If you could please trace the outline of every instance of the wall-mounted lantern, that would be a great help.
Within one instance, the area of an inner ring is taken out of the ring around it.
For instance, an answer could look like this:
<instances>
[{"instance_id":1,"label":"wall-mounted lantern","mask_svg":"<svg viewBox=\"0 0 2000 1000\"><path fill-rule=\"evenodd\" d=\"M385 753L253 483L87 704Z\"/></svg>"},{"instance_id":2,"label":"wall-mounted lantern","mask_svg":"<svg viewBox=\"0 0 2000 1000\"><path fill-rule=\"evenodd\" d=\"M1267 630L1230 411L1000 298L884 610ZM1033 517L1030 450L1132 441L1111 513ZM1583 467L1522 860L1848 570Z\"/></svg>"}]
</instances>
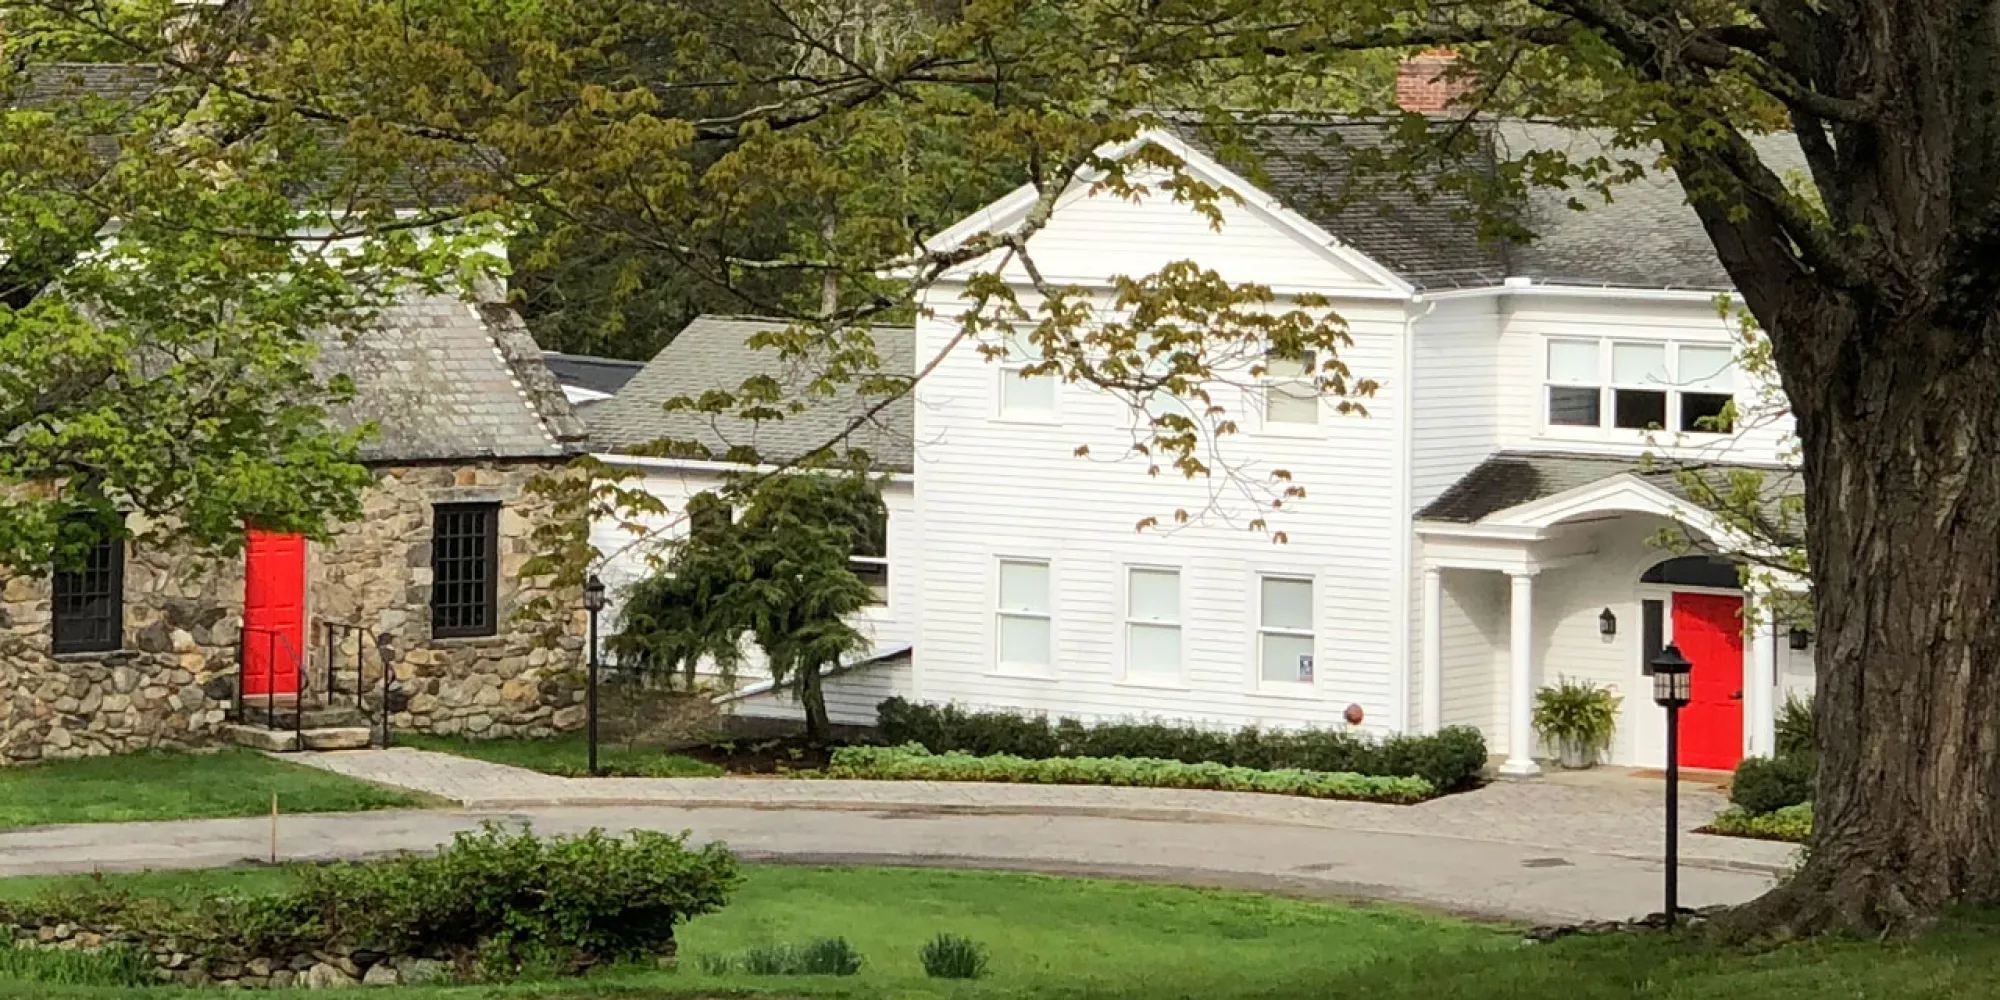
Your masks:
<instances>
[{"instance_id":1,"label":"wall-mounted lantern","mask_svg":"<svg viewBox=\"0 0 2000 1000\"><path fill-rule=\"evenodd\" d=\"M1617 632L1617 618L1612 609L1605 607L1598 618L1600 634L1605 637L1614 637Z\"/></svg>"}]
</instances>

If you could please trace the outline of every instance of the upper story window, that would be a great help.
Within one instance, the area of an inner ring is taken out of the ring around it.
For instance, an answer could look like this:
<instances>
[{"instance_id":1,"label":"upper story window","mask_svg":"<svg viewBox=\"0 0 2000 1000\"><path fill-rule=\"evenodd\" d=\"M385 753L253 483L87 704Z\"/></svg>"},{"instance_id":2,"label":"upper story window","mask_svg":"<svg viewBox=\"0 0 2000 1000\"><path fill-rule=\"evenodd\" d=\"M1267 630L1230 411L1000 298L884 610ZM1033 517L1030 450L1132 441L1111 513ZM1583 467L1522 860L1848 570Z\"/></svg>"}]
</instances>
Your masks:
<instances>
[{"instance_id":1,"label":"upper story window","mask_svg":"<svg viewBox=\"0 0 2000 1000\"><path fill-rule=\"evenodd\" d=\"M456 503L435 505L432 547L431 625L434 638L489 636L497 633L498 525L499 503Z\"/></svg>"},{"instance_id":2,"label":"upper story window","mask_svg":"<svg viewBox=\"0 0 2000 1000\"><path fill-rule=\"evenodd\" d=\"M1548 425L1555 427L1607 427L1635 430L1674 430L1693 433L1718 433L1730 431L1723 414L1734 393L1733 351L1729 346L1592 339L1551 339L1547 343L1546 389Z\"/></svg>"},{"instance_id":3,"label":"upper story window","mask_svg":"<svg viewBox=\"0 0 2000 1000\"><path fill-rule=\"evenodd\" d=\"M78 565L57 568L53 574L52 613L53 622L52 651L59 654L118 650L122 644L124 543L121 537L99 537Z\"/></svg>"},{"instance_id":4,"label":"upper story window","mask_svg":"<svg viewBox=\"0 0 2000 1000\"><path fill-rule=\"evenodd\" d=\"M1307 425L1318 423L1320 407L1318 390L1313 375L1316 359L1312 351L1301 354L1272 353L1266 357L1264 381L1264 419L1267 424L1284 424Z\"/></svg>"},{"instance_id":5,"label":"upper story window","mask_svg":"<svg viewBox=\"0 0 2000 1000\"><path fill-rule=\"evenodd\" d=\"M1021 330L1009 335L1000 364L999 413L1004 417L1046 420L1054 416L1057 380L1053 374L1028 374L1027 370L1044 360L1043 351L1029 339L1027 331Z\"/></svg>"}]
</instances>

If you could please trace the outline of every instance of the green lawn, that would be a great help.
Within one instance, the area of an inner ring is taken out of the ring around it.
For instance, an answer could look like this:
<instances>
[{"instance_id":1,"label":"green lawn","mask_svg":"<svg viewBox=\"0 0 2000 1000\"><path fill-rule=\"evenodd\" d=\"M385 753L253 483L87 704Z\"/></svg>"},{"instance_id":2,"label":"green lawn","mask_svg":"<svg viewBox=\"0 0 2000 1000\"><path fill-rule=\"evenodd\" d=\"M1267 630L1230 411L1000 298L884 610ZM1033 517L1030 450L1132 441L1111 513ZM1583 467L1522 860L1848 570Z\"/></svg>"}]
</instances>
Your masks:
<instances>
[{"instance_id":1,"label":"green lawn","mask_svg":"<svg viewBox=\"0 0 2000 1000\"><path fill-rule=\"evenodd\" d=\"M53 824L241 816L269 813L274 792L282 811L291 813L352 811L432 805L431 799L271 758L247 749L233 748L210 754L148 753L57 761L0 770L0 829Z\"/></svg>"},{"instance_id":2,"label":"green lawn","mask_svg":"<svg viewBox=\"0 0 2000 1000\"><path fill-rule=\"evenodd\" d=\"M1988 995L2000 970L2000 917L1971 916L1915 943L1822 942L1759 952L1725 949L1657 935L1567 940L1544 946L1522 946L1517 933L1392 906L1323 904L1239 893L1009 874L900 869L819 869L751 866L747 884L728 908L684 928L680 971L618 970L584 980L434 989L382 989L367 994L397 1000L760 996L908 1000L1502 1000L1670 998L1674 1000L1818 1000L1835 997L1887 1000ZM846 936L867 959L862 974L849 978L714 976L701 973L698 956L835 935ZM989 977L969 983L926 979L915 956L921 942L943 930L985 943L992 957ZM281 871L131 877L132 890L150 893L253 892L279 884ZM170 991L72 987L0 979L0 996L108 999L168 995ZM45 890L64 879L0 880L0 898Z\"/></svg>"},{"instance_id":3,"label":"green lawn","mask_svg":"<svg viewBox=\"0 0 2000 1000\"><path fill-rule=\"evenodd\" d=\"M587 774L587 743L580 733L535 739L484 739L411 733L395 736L397 745L469 757L561 776L583 776ZM667 753L658 748L599 743L599 766L605 775L639 777L713 777L724 773L720 767L683 756Z\"/></svg>"}]
</instances>

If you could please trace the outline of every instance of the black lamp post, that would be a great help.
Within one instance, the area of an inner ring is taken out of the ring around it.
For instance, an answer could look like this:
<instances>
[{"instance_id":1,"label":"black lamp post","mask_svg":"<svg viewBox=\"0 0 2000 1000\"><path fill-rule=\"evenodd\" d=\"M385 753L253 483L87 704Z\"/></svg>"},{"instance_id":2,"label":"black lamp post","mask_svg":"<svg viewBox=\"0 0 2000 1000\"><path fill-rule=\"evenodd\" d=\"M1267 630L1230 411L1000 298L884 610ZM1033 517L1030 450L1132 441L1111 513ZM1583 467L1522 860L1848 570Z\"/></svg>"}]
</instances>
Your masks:
<instances>
[{"instance_id":1,"label":"black lamp post","mask_svg":"<svg viewBox=\"0 0 2000 1000\"><path fill-rule=\"evenodd\" d=\"M589 615L589 650L587 692L587 717L588 773L594 776L598 774L598 689L600 658L599 653L599 615L605 604L605 587L598 575L592 574L587 579L584 589L584 603Z\"/></svg>"},{"instance_id":2,"label":"black lamp post","mask_svg":"<svg viewBox=\"0 0 2000 1000\"><path fill-rule=\"evenodd\" d=\"M1667 712L1665 905L1665 915L1668 928L1675 926L1678 910L1678 773L1679 711L1691 701L1691 664L1673 644L1669 644L1651 663L1654 670L1654 699Z\"/></svg>"}]
</instances>

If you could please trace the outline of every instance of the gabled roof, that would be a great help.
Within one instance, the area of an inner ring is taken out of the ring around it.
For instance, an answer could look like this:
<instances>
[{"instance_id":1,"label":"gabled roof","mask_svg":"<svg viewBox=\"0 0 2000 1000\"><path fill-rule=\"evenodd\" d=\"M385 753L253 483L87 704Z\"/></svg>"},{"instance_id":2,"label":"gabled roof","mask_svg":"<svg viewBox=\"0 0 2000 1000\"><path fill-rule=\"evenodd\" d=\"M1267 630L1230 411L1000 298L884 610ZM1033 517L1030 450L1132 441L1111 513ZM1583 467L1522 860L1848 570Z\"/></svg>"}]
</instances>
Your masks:
<instances>
[{"instance_id":1,"label":"gabled roof","mask_svg":"<svg viewBox=\"0 0 2000 1000\"><path fill-rule=\"evenodd\" d=\"M1688 470L1720 490L1735 470L1753 470L1763 474L1761 514L1774 531L1797 532L1803 525L1792 523L1779 510L1785 498L1802 492L1798 470L1776 465L1650 462L1645 459L1563 453L1524 452L1497 452L1479 464L1416 514L1419 521L1471 524L1503 511L1621 476L1633 476L1694 507L1695 503L1680 477L1680 471Z\"/></svg>"},{"instance_id":2,"label":"gabled roof","mask_svg":"<svg viewBox=\"0 0 2000 1000\"><path fill-rule=\"evenodd\" d=\"M772 349L752 349L746 341L757 334L783 331L786 321L765 318L700 316L685 328L611 399L594 405L585 414L594 451L632 454L660 441L693 441L720 460L734 447L754 447L764 463L788 463L824 446L882 400L858 394L851 381L838 387L830 398L806 390L816 373L811 363L787 363ZM782 399L804 402L807 410L777 420L751 421L732 415L666 411L663 404L678 397L697 397L711 390L736 393L747 379L762 375L776 379L783 389ZM889 402L849 436L846 449L866 450L877 470L907 472L913 470L914 403L908 394ZM913 327L874 327L871 332L885 374L915 377Z\"/></svg>"},{"instance_id":3,"label":"gabled roof","mask_svg":"<svg viewBox=\"0 0 2000 1000\"><path fill-rule=\"evenodd\" d=\"M497 458L560 458L581 452L585 431L517 313L503 303L470 303L450 294L407 294L365 329L345 335L330 333L321 336L321 375L346 375L355 382L355 398L331 409L336 422L352 428L372 421L377 431L361 448L363 460L379 463Z\"/></svg>"}]
</instances>

